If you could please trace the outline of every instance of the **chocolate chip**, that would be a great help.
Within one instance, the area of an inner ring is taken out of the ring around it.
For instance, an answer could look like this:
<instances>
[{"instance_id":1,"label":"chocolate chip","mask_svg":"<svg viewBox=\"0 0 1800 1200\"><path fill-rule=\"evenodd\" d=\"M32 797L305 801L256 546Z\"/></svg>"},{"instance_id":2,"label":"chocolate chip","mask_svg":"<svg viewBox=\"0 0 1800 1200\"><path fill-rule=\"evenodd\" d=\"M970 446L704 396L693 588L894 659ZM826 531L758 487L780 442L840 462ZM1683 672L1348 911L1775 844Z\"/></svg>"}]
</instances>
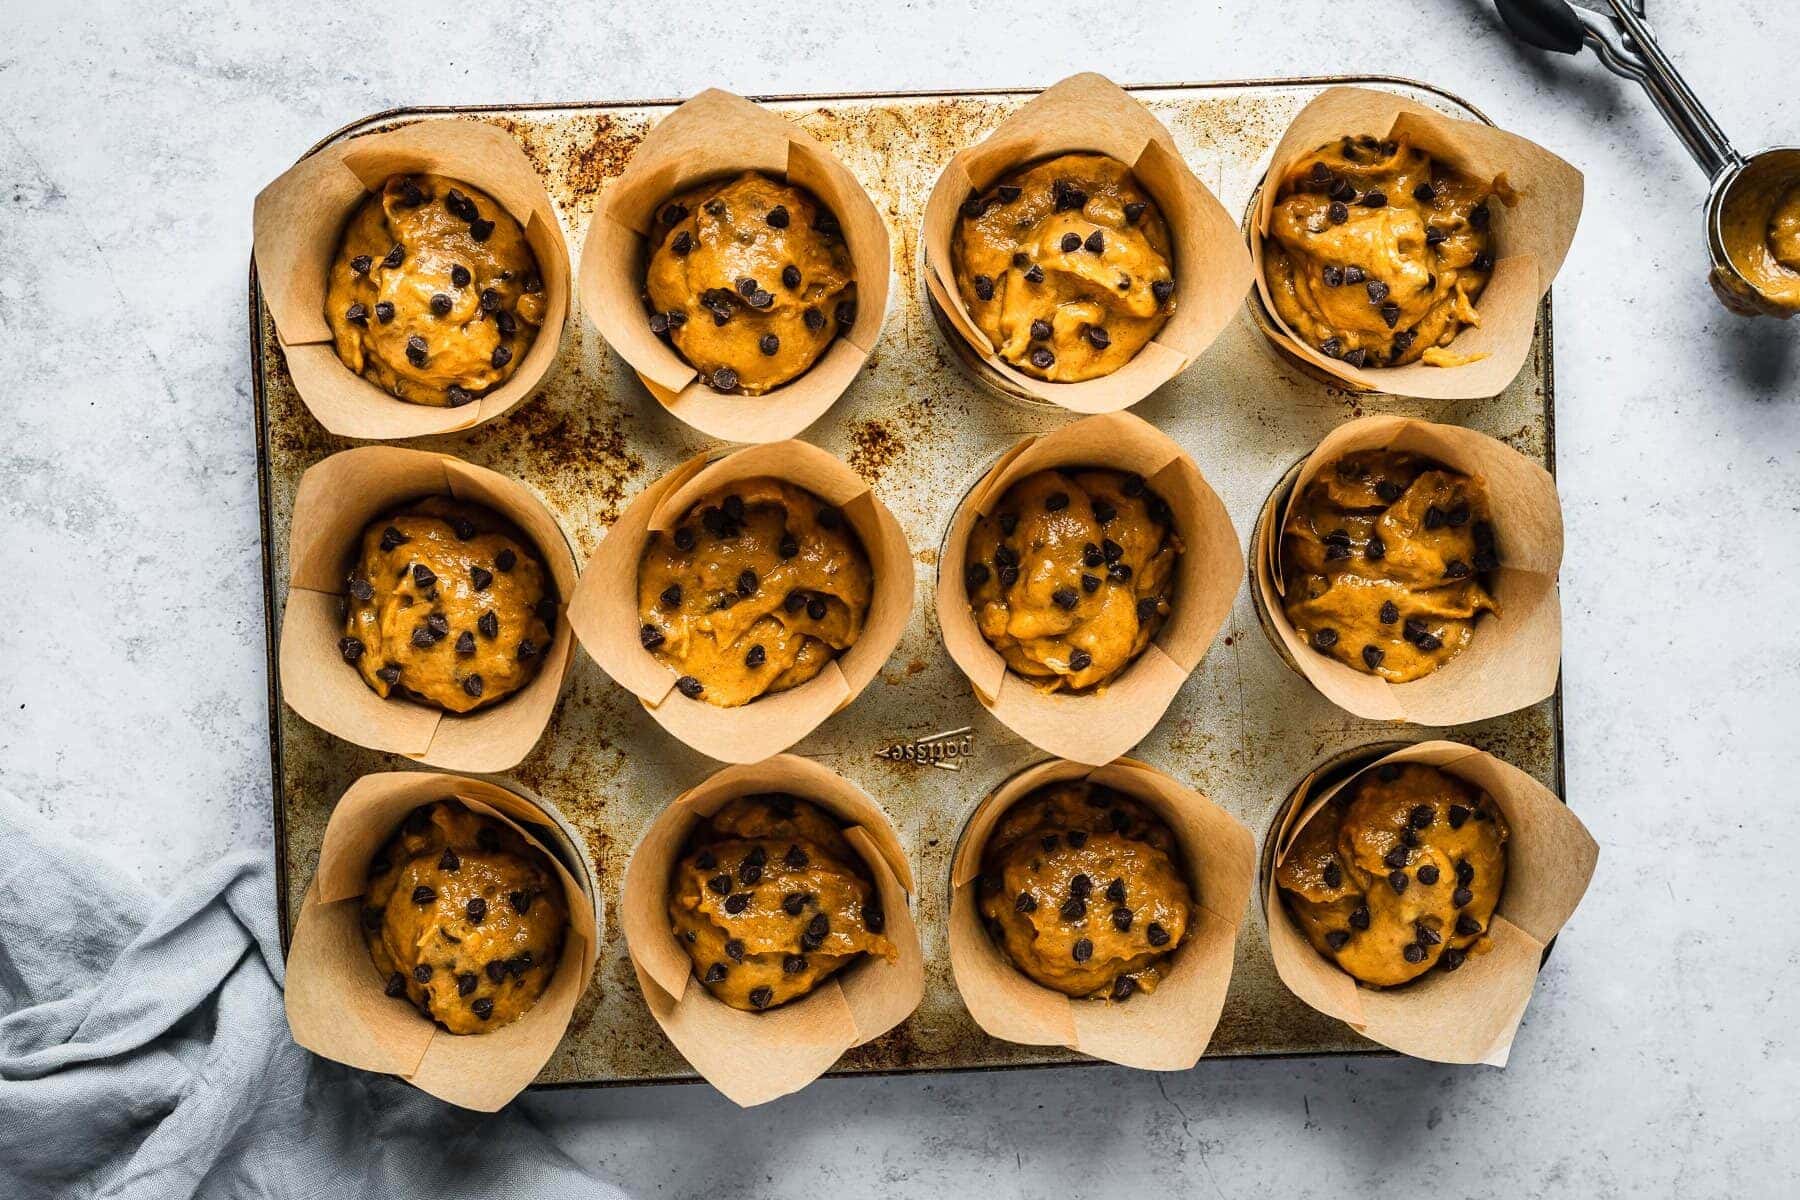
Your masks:
<instances>
[{"instance_id":1,"label":"chocolate chip","mask_svg":"<svg viewBox=\"0 0 1800 1200\"><path fill-rule=\"evenodd\" d=\"M462 687L466 694L474 698L479 698L484 692L484 682L482 676L476 673L470 673L462 679Z\"/></svg>"},{"instance_id":2,"label":"chocolate chip","mask_svg":"<svg viewBox=\"0 0 1800 1200\"><path fill-rule=\"evenodd\" d=\"M1325 934L1325 940L1329 948L1334 951L1341 950L1350 941L1350 935L1347 931L1334 930Z\"/></svg>"},{"instance_id":3,"label":"chocolate chip","mask_svg":"<svg viewBox=\"0 0 1800 1200\"><path fill-rule=\"evenodd\" d=\"M1333 175L1326 193L1330 199L1347 203L1355 198L1356 194L1355 188L1346 177Z\"/></svg>"},{"instance_id":4,"label":"chocolate chip","mask_svg":"<svg viewBox=\"0 0 1800 1200\"><path fill-rule=\"evenodd\" d=\"M1083 920L1086 915L1087 906L1085 900L1079 896L1070 895L1061 905L1059 911L1064 920L1071 922Z\"/></svg>"},{"instance_id":5,"label":"chocolate chip","mask_svg":"<svg viewBox=\"0 0 1800 1200\"><path fill-rule=\"evenodd\" d=\"M640 628L640 643L646 649L653 649L663 644L666 639L662 631L652 624L643 624Z\"/></svg>"},{"instance_id":6,"label":"chocolate chip","mask_svg":"<svg viewBox=\"0 0 1800 1200\"><path fill-rule=\"evenodd\" d=\"M1443 939L1440 933L1434 928L1421 922L1416 927L1416 937L1419 944L1429 947L1441 944Z\"/></svg>"},{"instance_id":7,"label":"chocolate chip","mask_svg":"<svg viewBox=\"0 0 1800 1200\"><path fill-rule=\"evenodd\" d=\"M398 997L404 994L406 989L405 975L396 971L390 975L384 988L385 995L392 997Z\"/></svg>"},{"instance_id":8,"label":"chocolate chip","mask_svg":"<svg viewBox=\"0 0 1800 1200\"><path fill-rule=\"evenodd\" d=\"M390 269L399 267L403 263L405 256L405 248L399 243L395 243L390 250L384 257L382 261L383 266Z\"/></svg>"},{"instance_id":9,"label":"chocolate chip","mask_svg":"<svg viewBox=\"0 0 1800 1200\"><path fill-rule=\"evenodd\" d=\"M993 300L995 292L993 279L985 274L978 274L973 277L972 285L978 299L985 302Z\"/></svg>"},{"instance_id":10,"label":"chocolate chip","mask_svg":"<svg viewBox=\"0 0 1800 1200\"><path fill-rule=\"evenodd\" d=\"M1412 193L1415 200L1422 204L1432 204L1436 197L1436 193L1431 183L1427 181L1419 184Z\"/></svg>"},{"instance_id":11,"label":"chocolate chip","mask_svg":"<svg viewBox=\"0 0 1800 1200\"><path fill-rule=\"evenodd\" d=\"M1484 200L1472 208L1468 216L1468 222L1471 227L1477 230L1486 230L1491 223L1491 213Z\"/></svg>"},{"instance_id":12,"label":"chocolate chip","mask_svg":"<svg viewBox=\"0 0 1800 1200\"><path fill-rule=\"evenodd\" d=\"M362 641L354 637L347 636L339 639L338 648L344 661L354 664L362 658L365 652L365 647Z\"/></svg>"},{"instance_id":13,"label":"chocolate chip","mask_svg":"<svg viewBox=\"0 0 1800 1200\"><path fill-rule=\"evenodd\" d=\"M470 1007L475 1016L484 1021L491 1018L493 1011L493 999L489 997L479 997L472 1001Z\"/></svg>"},{"instance_id":14,"label":"chocolate chip","mask_svg":"<svg viewBox=\"0 0 1800 1200\"><path fill-rule=\"evenodd\" d=\"M1054 183L1052 188L1053 208L1055 212L1078 210L1084 208L1088 198L1086 193L1079 188L1065 180L1059 180Z\"/></svg>"},{"instance_id":15,"label":"chocolate chip","mask_svg":"<svg viewBox=\"0 0 1800 1200\"><path fill-rule=\"evenodd\" d=\"M1335 336L1323 340L1319 346L1320 351L1328 357L1339 358L1342 354L1342 340Z\"/></svg>"},{"instance_id":16,"label":"chocolate chip","mask_svg":"<svg viewBox=\"0 0 1800 1200\"><path fill-rule=\"evenodd\" d=\"M1154 947L1160 947L1168 943L1171 935L1158 923L1152 922L1147 925L1145 930L1146 938L1150 945Z\"/></svg>"},{"instance_id":17,"label":"chocolate chip","mask_svg":"<svg viewBox=\"0 0 1800 1200\"><path fill-rule=\"evenodd\" d=\"M1387 327L1391 329L1395 328L1400 314L1399 305L1389 302L1381 305L1378 310L1379 315Z\"/></svg>"},{"instance_id":18,"label":"chocolate chip","mask_svg":"<svg viewBox=\"0 0 1800 1200\"><path fill-rule=\"evenodd\" d=\"M1153 298L1159 305L1167 303L1172 295L1175 285L1172 279L1152 281L1151 288Z\"/></svg>"},{"instance_id":19,"label":"chocolate chip","mask_svg":"<svg viewBox=\"0 0 1800 1200\"><path fill-rule=\"evenodd\" d=\"M1416 875L1420 883L1427 885L1435 885L1440 877L1440 870L1436 865L1427 864L1422 866L1417 870Z\"/></svg>"},{"instance_id":20,"label":"chocolate chip","mask_svg":"<svg viewBox=\"0 0 1800 1200\"><path fill-rule=\"evenodd\" d=\"M996 189L996 195L1000 203L1009 204L1017 200L1021 194L1022 189L1014 185L999 185Z\"/></svg>"},{"instance_id":21,"label":"chocolate chip","mask_svg":"<svg viewBox=\"0 0 1800 1200\"><path fill-rule=\"evenodd\" d=\"M396 315L395 307L391 302L381 301L374 306L375 315L382 324L390 323Z\"/></svg>"},{"instance_id":22,"label":"chocolate chip","mask_svg":"<svg viewBox=\"0 0 1800 1200\"><path fill-rule=\"evenodd\" d=\"M414 980L422 984L430 981L434 973L434 969L430 964L420 963L413 967L411 973Z\"/></svg>"},{"instance_id":23,"label":"chocolate chip","mask_svg":"<svg viewBox=\"0 0 1800 1200\"><path fill-rule=\"evenodd\" d=\"M683 230L676 233L669 243L670 250L678 257L684 257L693 251L694 240L689 231Z\"/></svg>"},{"instance_id":24,"label":"chocolate chip","mask_svg":"<svg viewBox=\"0 0 1800 1200\"><path fill-rule=\"evenodd\" d=\"M1083 243L1082 236L1074 232L1067 232L1062 237L1059 244L1061 252L1071 253L1080 249Z\"/></svg>"},{"instance_id":25,"label":"chocolate chip","mask_svg":"<svg viewBox=\"0 0 1800 1200\"><path fill-rule=\"evenodd\" d=\"M1367 905L1362 905L1351 913L1348 920L1352 928L1361 931L1369 929L1371 922L1371 915Z\"/></svg>"},{"instance_id":26,"label":"chocolate chip","mask_svg":"<svg viewBox=\"0 0 1800 1200\"><path fill-rule=\"evenodd\" d=\"M863 906L862 917L865 928L869 931L875 933L882 933L885 927L885 913L877 898L872 898Z\"/></svg>"},{"instance_id":27,"label":"chocolate chip","mask_svg":"<svg viewBox=\"0 0 1800 1200\"><path fill-rule=\"evenodd\" d=\"M445 293L434 293L430 299L429 304L430 309L435 315L442 316L449 314L454 304L452 297Z\"/></svg>"},{"instance_id":28,"label":"chocolate chip","mask_svg":"<svg viewBox=\"0 0 1800 1200\"><path fill-rule=\"evenodd\" d=\"M758 1009L766 1008L771 1002L773 998L772 988L765 986L760 986L751 990L747 996L752 1006Z\"/></svg>"},{"instance_id":29,"label":"chocolate chip","mask_svg":"<svg viewBox=\"0 0 1800 1200\"><path fill-rule=\"evenodd\" d=\"M830 932L830 922L825 913L820 912L815 914L809 922L802 938L802 943L809 951L821 945Z\"/></svg>"},{"instance_id":30,"label":"chocolate chip","mask_svg":"<svg viewBox=\"0 0 1800 1200\"><path fill-rule=\"evenodd\" d=\"M1403 957L1408 963L1417 964L1423 961L1426 956L1426 948L1415 942L1404 946L1402 952Z\"/></svg>"},{"instance_id":31,"label":"chocolate chip","mask_svg":"<svg viewBox=\"0 0 1800 1200\"><path fill-rule=\"evenodd\" d=\"M1385 207L1388 201L1385 193L1379 190L1370 190L1363 195L1359 203L1364 207L1373 208Z\"/></svg>"},{"instance_id":32,"label":"chocolate chip","mask_svg":"<svg viewBox=\"0 0 1800 1200\"><path fill-rule=\"evenodd\" d=\"M1466 885L1471 883L1475 875L1475 869L1465 860L1459 860L1455 868L1455 873L1459 884Z\"/></svg>"},{"instance_id":33,"label":"chocolate chip","mask_svg":"<svg viewBox=\"0 0 1800 1200\"><path fill-rule=\"evenodd\" d=\"M354 273L361 275L366 274L372 268L373 262L372 257L368 255L357 255L350 260L350 267Z\"/></svg>"},{"instance_id":34,"label":"chocolate chip","mask_svg":"<svg viewBox=\"0 0 1800 1200\"><path fill-rule=\"evenodd\" d=\"M1070 651L1068 662L1070 669L1075 672L1086 671L1092 664L1092 657L1090 652L1077 648Z\"/></svg>"},{"instance_id":35,"label":"chocolate chip","mask_svg":"<svg viewBox=\"0 0 1800 1200\"><path fill-rule=\"evenodd\" d=\"M692 699L698 698L704 690L704 685L697 679L690 675L682 675L676 681L676 688L686 697Z\"/></svg>"},{"instance_id":36,"label":"chocolate chip","mask_svg":"<svg viewBox=\"0 0 1800 1200\"><path fill-rule=\"evenodd\" d=\"M1365 289L1371 303L1379 303L1387 298L1390 292L1389 284L1377 279L1370 279L1365 284Z\"/></svg>"},{"instance_id":37,"label":"chocolate chip","mask_svg":"<svg viewBox=\"0 0 1800 1200\"><path fill-rule=\"evenodd\" d=\"M845 300L839 302L834 308L834 319L840 327L848 328L854 325L856 317L856 307L853 301Z\"/></svg>"},{"instance_id":38,"label":"chocolate chip","mask_svg":"<svg viewBox=\"0 0 1800 1200\"><path fill-rule=\"evenodd\" d=\"M1395 894L1404 894L1410 882L1409 878L1403 870L1393 870L1388 874L1387 880Z\"/></svg>"},{"instance_id":39,"label":"chocolate chip","mask_svg":"<svg viewBox=\"0 0 1800 1200\"><path fill-rule=\"evenodd\" d=\"M735 892L726 896L722 906L726 913L734 915L741 914L748 905L751 898L749 893L741 892ZM728 877L721 876L717 878L726 879L727 887L731 885ZM714 885L714 891L718 890Z\"/></svg>"},{"instance_id":40,"label":"chocolate chip","mask_svg":"<svg viewBox=\"0 0 1800 1200\"><path fill-rule=\"evenodd\" d=\"M492 234L495 228L495 224L492 220L481 218L469 222L469 235L476 243L485 243Z\"/></svg>"},{"instance_id":41,"label":"chocolate chip","mask_svg":"<svg viewBox=\"0 0 1800 1200\"><path fill-rule=\"evenodd\" d=\"M1033 284L1038 284L1043 282L1045 275L1040 265L1033 263L1023 276L1026 281Z\"/></svg>"},{"instance_id":42,"label":"chocolate chip","mask_svg":"<svg viewBox=\"0 0 1800 1200\"><path fill-rule=\"evenodd\" d=\"M1082 244L1089 253L1100 254L1104 251L1104 238L1102 230L1096 229L1090 233Z\"/></svg>"},{"instance_id":43,"label":"chocolate chip","mask_svg":"<svg viewBox=\"0 0 1800 1200\"><path fill-rule=\"evenodd\" d=\"M470 996L478 988L479 980L477 975L471 972L456 975L458 996ZM494 968L499 967L499 978L494 980L497 984L505 975L505 968L504 963L495 962L488 964L489 973L492 978Z\"/></svg>"},{"instance_id":44,"label":"chocolate chip","mask_svg":"<svg viewBox=\"0 0 1800 1200\"><path fill-rule=\"evenodd\" d=\"M1044 502L1046 510L1050 512L1058 512L1067 508L1070 502L1070 498L1067 492L1059 490L1048 495Z\"/></svg>"},{"instance_id":45,"label":"chocolate chip","mask_svg":"<svg viewBox=\"0 0 1800 1200\"><path fill-rule=\"evenodd\" d=\"M1101 584L1101 578L1084 572L1080 577L1080 584L1083 591L1090 594L1096 591ZM1074 605L1073 601L1064 607L1073 609ZM1070 589L1061 589L1062 592Z\"/></svg>"},{"instance_id":46,"label":"chocolate chip","mask_svg":"<svg viewBox=\"0 0 1800 1200\"><path fill-rule=\"evenodd\" d=\"M428 362L428 344L422 336L414 334L409 337L405 349L406 356L413 365L421 367Z\"/></svg>"},{"instance_id":47,"label":"chocolate chip","mask_svg":"<svg viewBox=\"0 0 1800 1200\"><path fill-rule=\"evenodd\" d=\"M1097 350L1104 350L1110 346L1110 337L1104 328L1097 326L1088 326L1085 331L1085 335L1090 344Z\"/></svg>"},{"instance_id":48,"label":"chocolate chip","mask_svg":"<svg viewBox=\"0 0 1800 1200\"><path fill-rule=\"evenodd\" d=\"M1117 931L1122 933L1127 932L1131 929L1133 918L1132 912L1127 908L1120 906L1113 909L1111 913L1112 924Z\"/></svg>"},{"instance_id":49,"label":"chocolate chip","mask_svg":"<svg viewBox=\"0 0 1800 1200\"><path fill-rule=\"evenodd\" d=\"M1372 645L1365 645L1361 652L1361 656L1366 666L1371 670L1375 670L1379 668L1385 657L1385 651L1379 647Z\"/></svg>"},{"instance_id":50,"label":"chocolate chip","mask_svg":"<svg viewBox=\"0 0 1800 1200\"><path fill-rule=\"evenodd\" d=\"M805 893L793 892L785 895L782 901L782 908L789 916L798 916L803 911L807 898Z\"/></svg>"},{"instance_id":51,"label":"chocolate chip","mask_svg":"<svg viewBox=\"0 0 1800 1200\"><path fill-rule=\"evenodd\" d=\"M378 669L376 673L379 679L391 686L397 683L401 676L401 669L397 666L390 665Z\"/></svg>"},{"instance_id":52,"label":"chocolate chip","mask_svg":"<svg viewBox=\"0 0 1800 1200\"><path fill-rule=\"evenodd\" d=\"M1399 868L1407 865L1411 857L1410 851L1403 845L1398 845L1388 851L1383 860L1386 865L1391 868Z\"/></svg>"},{"instance_id":53,"label":"chocolate chip","mask_svg":"<svg viewBox=\"0 0 1800 1200\"><path fill-rule=\"evenodd\" d=\"M1385 558L1387 548L1384 540L1377 535L1371 534L1365 546L1365 557L1372 561L1378 561Z\"/></svg>"},{"instance_id":54,"label":"chocolate chip","mask_svg":"<svg viewBox=\"0 0 1800 1200\"><path fill-rule=\"evenodd\" d=\"M820 596L815 595L808 599L806 608L807 616L814 621L823 620L827 614L828 608L826 601Z\"/></svg>"},{"instance_id":55,"label":"chocolate chip","mask_svg":"<svg viewBox=\"0 0 1800 1200\"><path fill-rule=\"evenodd\" d=\"M1126 202L1123 208L1123 213L1127 224L1136 224L1147 209L1147 203L1139 201Z\"/></svg>"},{"instance_id":56,"label":"chocolate chip","mask_svg":"<svg viewBox=\"0 0 1800 1200\"><path fill-rule=\"evenodd\" d=\"M1090 960L1093 953L1093 945L1090 939L1081 938L1074 943L1071 950L1072 957L1076 963L1084 963Z\"/></svg>"},{"instance_id":57,"label":"chocolate chip","mask_svg":"<svg viewBox=\"0 0 1800 1200\"><path fill-rule=\"evenodd\" d=\"M740 572L736 582L736 589L739 595L746 598L754 594L758 590L759 582L756 572L751 569L747 568Z\"/></svg>"},{"instance_id":58,"label":"chocolate chip","mask_svg":"<svg viewBox=\"0 0 1800 1200\"><path fill-rule=\"evenodd\" d=\"M1348 219L1348 207L1343 201L1333 201L1328 205L1327 214L1329 222L1334 225L1344 224Z\"/></svg>"},{"instance_id":59,"label":"chocolate chip","mask_svg":"<svg viewBox=\"0 0 1800 1200\"><path fill-rule=\"evenodd\" d=\"M1339 639L1338 631L1329 627L1316 630L1311 636L1310 640L1315 649L1326 650L1336 645Z\"/></svg>"},{"instance_id":60,"label":"chocolate chip","mask_svg":"<svg viewBox=\"0 0 1800 1200\"><path fill-rule=\"evenodd\" d=\"M1446 565L1444 575L1445 579L1458 579L1467 578L1472 574L1472 570L1468 563L1458 560L1450 560Z\"/></svg>"},{"instance_id":61,"label":"chocolate chip","mask_svg":"<svg viewBox=\"0 0 1800 1200\"><path fill-rule=\"evenodd\" d=\"M737 875L738 881L742 886L749 887L761 881L763 870L763 863L747 859L739 865Z\"/></svg>"},{"instance_id":62,"label":"chocolate chip","mask_svg":"<svg viewBox=\"0 0 1800 1200\"><path fill-rule=\"evenodd\" d=\"M421 907L430 905L435 902L437 895L436 890L427 885L418 885L413 891L411 899L414 904Z\"/></svg>"},{"instance_id":63,"label":"chocolate chip","mask_svg":"<svg viewBox=\"0 0 1800 1200\"><path fill-rule=\"evenodd\" d=\"M1342 873L1340 865L1335 861L1328 861L1323 870L1323 879L1327 887L1335 889L1342 884Z\"/></svg>"},{"instance_id":64,"label":"chocolate chip","mask_svg":"<svg viewBox=\"0 0 1800 1200\"><path fill-rule=\"evenodd\" d=\"M827 320L821 311L813 307L808 307L802 314L804 323L807 329L815 333L824 328Z\"/></svg>"}]
</instances>

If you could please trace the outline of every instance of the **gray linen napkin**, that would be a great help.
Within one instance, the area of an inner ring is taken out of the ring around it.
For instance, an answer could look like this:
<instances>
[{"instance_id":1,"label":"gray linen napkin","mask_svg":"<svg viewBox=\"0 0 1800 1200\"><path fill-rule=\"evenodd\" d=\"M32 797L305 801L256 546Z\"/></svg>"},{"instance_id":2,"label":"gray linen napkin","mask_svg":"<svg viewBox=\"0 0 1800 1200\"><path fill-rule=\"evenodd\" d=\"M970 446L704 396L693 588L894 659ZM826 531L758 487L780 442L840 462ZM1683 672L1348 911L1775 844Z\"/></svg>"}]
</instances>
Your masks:
<instances>
[{"instance_id":1,"label":"gray linen napkin","mask_svg":"<svg viewBox=\"0 0 1800 1200\"><path fill-rule=\"evenodd\" d=\"M293 1044L283 1014L272 866L265 855L240 851L201 868L172 898L158 900L0 788L0 1196L15 1200L43 1197L292 1197L396 1200L413 1195L507 1197L566 1195L623 1200L622 1193L584 1173L518 1106L490 1116L457 1110L388 1077L367 1074L316 1058Z\"/></svg>"}]
</instances>

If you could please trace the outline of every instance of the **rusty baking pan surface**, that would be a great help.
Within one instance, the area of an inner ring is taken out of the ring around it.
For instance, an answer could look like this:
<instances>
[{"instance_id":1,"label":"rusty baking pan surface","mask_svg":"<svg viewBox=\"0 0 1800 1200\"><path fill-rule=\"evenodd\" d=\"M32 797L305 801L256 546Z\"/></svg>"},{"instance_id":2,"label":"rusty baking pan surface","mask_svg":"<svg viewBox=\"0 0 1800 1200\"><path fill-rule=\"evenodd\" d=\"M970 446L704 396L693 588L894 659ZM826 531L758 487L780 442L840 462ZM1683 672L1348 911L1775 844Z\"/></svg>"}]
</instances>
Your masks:
<instances>
[{"instance_id":1,"label":"rusty baking pan surface","mask_svg":"<svg viewBox=\"0 0 1800 1200\"><path fill-rule=\"evenodd\" d=\"M928 959L926 998L908 1022L842 1058L834 1074L991 1068L1088 1060L1066 1049L1003 1044L980 1032L957 999L945 950L949 858L966 815L996 783L1042 755L988 718L941 647L930 604L938 544L956 503L994 456L1020 436L1059 425L1066 415L1002 401L972 380L932 318L919 281L921 207L943 163L1030 98L1030 91L761 98L829 144L863 182L891 224L897 286L880 343L864 375L804 437L847 459L902 522L914 552L917 596L914 618L892 660L859 700L795 747L859 783L888 810L913 860L920 886L916 909ZM1550 308L1545 301L1528 365L1503 395L1449 404L1353 396L1309 378L1270 350L1246 309L1193 369L1133 409L1189 449L1246 538L1269 491L1329 428L1366 411L1398 412L1465 424L1498 437L1546 466L1553 462ZM513 414L470 432L417 440L519 478L546 499L585 560L630 496L708 443L662 410L577 313L545 391ZM1324 702L1274 651L1242 587L1226 628L1137 755L1211 796L1261 835L1297 780L1317 763L1364 743L1394 739L1396 730L1355 719ZM264 535L276 845L285 936L309 880L331 803L360 774L407 767L407 762L339 742L291 715L280 702L273 655L285 591L287 530L298 477L308 466L351 443L324 433L297 398L252 276L249 302ZM635 840L661 805L715 768L665 734L582 653L545 737L512 777L557 807L585 835L610 913ZM1234 213L1243 211L1265 158L1293 114L1324 86L1349 81L1390 88L1453 115L1481 116L1458 98L1419 82L1362 76L1131 88L1170 129L1192 167ZM599 191L674 102L398 110L362 120L328 140L422 119L478 119L510 130L542 173L577 254ZM616 1084L693 1078L641 1003L618 929L606 927L595 979L539 1084ZM1231 989L1209 1055L1364 1053L1371 1045L1292 997L1274 974L1259 913L1244 922ZM1521 713L1441 732L1497 754L1561 791L1560 695Z\"/></svg>"}]
</instances>

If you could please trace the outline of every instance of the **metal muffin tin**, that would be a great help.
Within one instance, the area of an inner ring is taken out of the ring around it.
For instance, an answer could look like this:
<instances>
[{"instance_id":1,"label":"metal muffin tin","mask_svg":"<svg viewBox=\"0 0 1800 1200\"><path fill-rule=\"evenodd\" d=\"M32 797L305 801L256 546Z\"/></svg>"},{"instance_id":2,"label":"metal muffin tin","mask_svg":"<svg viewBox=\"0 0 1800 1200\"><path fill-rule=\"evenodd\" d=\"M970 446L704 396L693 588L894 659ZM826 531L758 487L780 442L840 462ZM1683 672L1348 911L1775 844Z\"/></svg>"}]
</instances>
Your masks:
<instances>
[{"instance_id":1,"label":"metal muffin tin","mask_svg":"<svg viewBox=\"0 0 1800 1200\"><path fill-rule=\"evenodd\" d=\"M897 516L914 551L916 612L892 659L863 695L796 746L867 789L893 819L921 885L914 905L927 953L926 998L912 1017L888 1034L843 1056L834 1073L937 1071L1088 1061L1066 1049L1003 1044L978 1030L958 1000L945 952L949 861L967 815L991 789L1042 754L988 717L941 646L930 602L940 543L955 506L991 459L1018 438L1064 424L1068 413L999 401L961 366L961 348L938 329L918 280L921 207L943 164L1031 97L1021 91L758 98L823 139L861 180L890 224L899 283L880 343L862 377L803 437L848 460ZM1280 660L1242 588L1225 627L1153 733L1132 752L1218 801L1260 835L1306 771L1345 750L1388 739L1445 735L1491 751L1561 791L1560 696L1506 717L1441 731L1378 725L1336 710ZM1248 308L1189 371L1132 409L1185 446L1227 506L1242 540L1274 485L1333 426L1369 411L1401 413L1477 427L1549 466L1553 461L1550 306L1544 302L1527 366L1499 397L1449 403L1354 395L1303 374L1268 347ZM710 443L665 413L577 313L543 392L511 414L472 431L414 441L518 477L555 511L584 561L632 495ZM361 774L411 764L333 739L286 711L273 658L285 592L289 520L299 475L349 442L326 434L298 400L252 273L249 296L264 545L277 861L285 934L298 911L333 802ZM718 767L667 736L583 654L578 654L546 734L510 777L548 802L580 832L609 910L641 832L664 803ZM1481 117L1464 101L1426 84L1386 77L1263 80L1130 88L1169 128L1191 166L1231 211L1242 211L1290 117L1322 88L1344 82L1390 88L1452 115ZM601 186L620 171L640 137L675 101L399 110L375 115L335 133L327 142L423 118L479 118L510 130L542 173L577 254ZM644 1009L616 926L606 929L595 978L539 1085L627 1084L694 1077ZM1209 1055L1363 1053L1371 1044L1292 997L1275 976L1260 918L1246 914L1230 991Z\"/></svg>"}]
</instances>

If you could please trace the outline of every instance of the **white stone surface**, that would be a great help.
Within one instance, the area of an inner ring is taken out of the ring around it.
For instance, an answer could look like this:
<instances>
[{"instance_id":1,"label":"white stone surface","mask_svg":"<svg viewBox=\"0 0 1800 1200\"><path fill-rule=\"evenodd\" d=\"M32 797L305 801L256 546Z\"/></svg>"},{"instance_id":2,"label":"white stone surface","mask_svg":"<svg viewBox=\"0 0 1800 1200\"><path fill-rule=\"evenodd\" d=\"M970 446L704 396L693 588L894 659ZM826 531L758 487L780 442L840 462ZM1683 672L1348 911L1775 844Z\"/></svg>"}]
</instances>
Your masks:
<instances>
[{"instance_id":1,"label":"white stone surface","mask_svg":"<svg viewBox=\"0 0 1800 1200\"><path fill-rule=\"evenodd\" d=\"M1140 83L1355 70L1393 72L1443 84L1587 171L1587 214L1557 289L1558 466L1570 531L1564 580L1569 798L1604 846L1594 887L1549 964L1506 1072L1386 1060L1213 1063L1165 1078L1105 1068L821 1083L793 1099L743 1114L701 1086L556 1094L527 1101L583 1161L640 1196L1110 1196L1144 1188L1182 1195L1506 1194L1527 1196L1772 1195L1794 1185L1800 1068L1800 815L1791 784L1799 701L1800 326L1741 322L1716 307L1703 284L1702 181L1639 94L1584 60L1552 59L1510 44L1483 0L1146 4L851 2L817 6L574 3L356 6L323 2L54 5L5 0L0 103L0 781L158 887L228 846L270 844L262 607L244 301L251 196L314 140L365 112L410 103L675 96L713 84L753 92L1044 84L1081 68ZM1800 100L1793 87L1800 9L1758 0L1658 1L1665 44L1743 147L1800 140Z\"/></svg>"}]
</instances>

